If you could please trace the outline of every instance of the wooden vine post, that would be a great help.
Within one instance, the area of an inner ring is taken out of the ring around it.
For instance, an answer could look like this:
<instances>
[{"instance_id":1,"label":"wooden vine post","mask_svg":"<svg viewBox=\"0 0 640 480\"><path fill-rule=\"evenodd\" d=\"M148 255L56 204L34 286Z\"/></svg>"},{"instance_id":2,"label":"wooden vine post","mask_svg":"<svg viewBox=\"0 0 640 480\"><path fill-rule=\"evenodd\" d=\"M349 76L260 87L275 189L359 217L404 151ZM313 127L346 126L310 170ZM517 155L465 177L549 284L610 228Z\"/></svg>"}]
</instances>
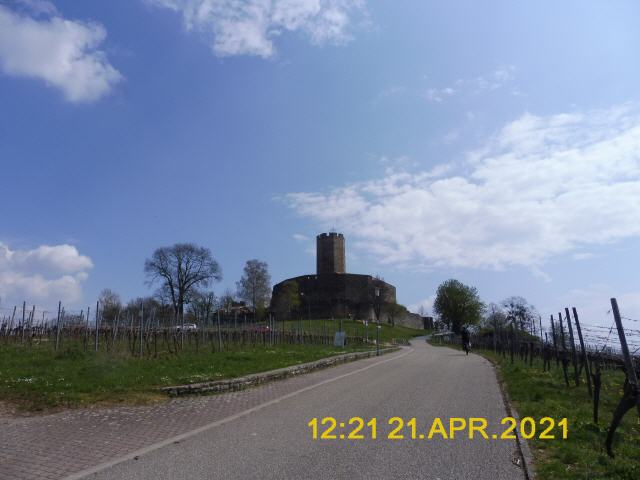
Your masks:
<instances>
[{"instance_id":1,"label":"wooden vine post","mask_svg":"<svg viewBox=\"0 0 640 480\"><path fill-rule=\"evenodd\" d=\"M576 328L578 335L581 348L584 366L586 373L587 382L589 397L592 398L592 388L590 367L588 355L586 351L585 347L578 315L576 307L572 307L573 314L574 320L576 324Z\"/></svg>"},{"instance_id":2,"label":"wooden vine post","mask_svg":"<svg viewBox=\"0 0 640 480\"><path fill-rule=\"evenodd\" d=\"M568 306L565 309L566 316L565 316L567 323L569 332L571 347L572 362L574 369L574 378L576 386L579 386L579 376L577 362L577 358L573 333L573 329L569 311Z\"/></svg>"}]
</instances>

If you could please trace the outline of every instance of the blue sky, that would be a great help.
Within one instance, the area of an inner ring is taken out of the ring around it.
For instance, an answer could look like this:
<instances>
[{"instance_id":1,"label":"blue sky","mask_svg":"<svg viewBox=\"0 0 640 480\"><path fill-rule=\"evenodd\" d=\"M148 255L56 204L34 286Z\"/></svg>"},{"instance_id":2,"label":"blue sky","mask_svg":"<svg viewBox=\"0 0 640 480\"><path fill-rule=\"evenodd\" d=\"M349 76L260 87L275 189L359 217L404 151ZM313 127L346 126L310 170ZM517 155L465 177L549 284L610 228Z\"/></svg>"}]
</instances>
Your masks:
<instances>
[{"instance_id":1,"label":"blue sky","mask_svg":"<svg viewBox=\"0 0 640 480\"><path fill-rule=\"evenodd\" d=\"M0 204L0 308L23 300L49 307L61 299L72 309L93 303L101 288L110 287L126 299L152 292L144 283L143 263L156 247L188 240L209 247L222 266L224 278L214 289L234 288L246 259L258 258L269 262L273 281L314 271L314 234L333 228L346 233L349 272L379 274L398 287L398 301L413 308L429 306L438 283L452 276L477 287L484 300L497 302L511 295L523 295L546 317L573 304L593 323L610 325L608 298L617 296L624 315L640 319L639 249L640 223L640 28L640 5L634 1L519 2L314 0L164 0L78 1L0 0L0 159L3 200Z\"/></svg>"}]
</instances>

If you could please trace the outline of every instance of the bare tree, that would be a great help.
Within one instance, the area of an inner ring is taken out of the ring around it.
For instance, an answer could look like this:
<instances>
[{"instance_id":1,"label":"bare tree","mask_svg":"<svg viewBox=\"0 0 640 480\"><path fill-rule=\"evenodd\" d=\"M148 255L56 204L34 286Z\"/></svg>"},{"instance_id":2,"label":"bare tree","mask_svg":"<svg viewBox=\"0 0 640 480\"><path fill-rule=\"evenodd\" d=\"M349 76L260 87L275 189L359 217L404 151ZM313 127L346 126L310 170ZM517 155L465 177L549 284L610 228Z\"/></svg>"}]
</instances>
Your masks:
<instances>
[{"instance_id":1,"label":"bare tree","mask_svg":"<svg viewBox=\"0 0 640 480\"><path fill-rule=\"evenodd\" d=\"M143 307L146 313L145 316L150 313L154 309L161 307L159 303L154 297L150 296L144 297L137 297L129 301L124 309L124 312L131 315L138 315L142 307Z\"/></svg>"},{"instance_id":2,"label":"bare tree","mask_svg":"<svg viewBox=\"0 0 640 480\"><path fill-rule=\"evenodd\" d=\"M270 296L271 290L271 280L267 263L255 259L247 261L244 269L244 273L239 282L237 282L238 296L249 303L254 310L265 307Z\"/></svg>"},{"instance_id":3,"label":"bare tree","mask_svg":"<svg viewBox=\"0 0 640 480\"><path fill-rule=\"evenodd\" d=\"M102 317L104 322L114 322L116 317L122 308L122 303L119 295L110 289L106 288L101 291L99 298L99 304L102 311Z\"/></svg>"},{"instance_id":4,"label":"bare tree","mask_svg":"<svg viewBox=\"0 0 640 480\"><path fill-rule=\"evenodd\" d=\"M524 297L513 296L503 300L502 305L506 309L507 320L513 323L515 327L523 331L527 331L531 329L532 323L537 317L535 306L530 305Z\"/></svg>"},{"instance_id":5,"label":"bare tree","mask_svg":"<svg viewBox=\"0 0 640 480\"><path fill-rule=\"evenodd\" d=\"M160 290L170 299L176 316L183 317L185 304L189 302L190 296L196 289L208 287L214 281L219 281L222 277L221 268L208 249L191 243L185 243L156 249L151 258L146 260L144 269L150 284L161 282Z\"/></svg>"},{"instance_id":6,"label":"bare tree","mask_svg":"<svg viewBox=\"0 0 640 480\"><path fill-rule=\"evenodd\" d=\"M507 316L503 310L500 305L492 302L487 307L486 311L486 315L483 320L482 325L485 327L493 329L498 328L506 328L508 321Z\"/></svg>"},{"instance_id":7,"label":"bare tree","mask_svg":"<svg viewBox=\"0 0 640 480\"><path fill-rule=\"evenodd\" d=\"M205 322L214 312L216 305L216 298L213 291L194 291L190 297L190 301L189 306L190 312L196 319L200 319Z\"/></svg>"},{"instance_id":8,"label":"bare tree","mask_svg":"<svg viewBox=\"0 0 640 480\"><path fill-rule=\"evenodd\" d=\"M219 300L219 304L226 314L230 312L235 302L234 294L231 289L227 288L222 296Z\"/></svg>"}]
</instances>

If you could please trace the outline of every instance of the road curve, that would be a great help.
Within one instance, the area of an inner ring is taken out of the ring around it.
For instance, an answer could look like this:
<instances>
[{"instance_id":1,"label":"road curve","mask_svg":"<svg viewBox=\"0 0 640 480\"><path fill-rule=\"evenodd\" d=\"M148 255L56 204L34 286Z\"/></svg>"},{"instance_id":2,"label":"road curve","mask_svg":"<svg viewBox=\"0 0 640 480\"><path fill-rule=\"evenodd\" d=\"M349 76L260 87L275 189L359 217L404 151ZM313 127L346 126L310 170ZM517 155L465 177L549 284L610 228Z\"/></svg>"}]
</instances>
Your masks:
<instances>
[{"instance_id":1,"label":"road curve","mask_svg":"<svg viewBox=\"0 0 640 480\"><path fill-rule=\"evenodd\" d=\"M356 363L362 367L342 366L325 371L321 380L256 407L183 434L178 438L148 446L134 458L114 460L97 472L87 472L81 477L95 479L332 479L469 479L512 480L524 478L524 471L513 463L518 458L517 447L514 440L470 440L460 433L456 440L387 440L386 435L390 429L386 421L392 417L417 418L418 432L427 432L435 417L441 417L446 425L450 417L485 417L488 421L487 433L501 432L500 420L507 415L493 368L488 361L477 355L468 355L452 349L431 346L419 339L401 353ZM312 440L308 423L311 418L328 416L344 422L355 416L368 420L375 417L378 422L378 440Z\"/></svg>"}]
</instances>

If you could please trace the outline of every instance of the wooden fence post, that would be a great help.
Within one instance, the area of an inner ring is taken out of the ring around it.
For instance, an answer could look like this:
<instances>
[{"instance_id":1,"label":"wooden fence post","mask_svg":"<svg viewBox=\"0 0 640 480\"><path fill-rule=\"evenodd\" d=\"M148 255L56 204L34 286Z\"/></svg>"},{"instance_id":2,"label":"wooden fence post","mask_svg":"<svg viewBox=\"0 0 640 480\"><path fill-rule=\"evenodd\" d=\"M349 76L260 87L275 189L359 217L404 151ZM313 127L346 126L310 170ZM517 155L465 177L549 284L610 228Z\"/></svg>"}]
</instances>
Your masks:
<instances>
[{"instance_id":1,"label":"wooden fence post","mask_svg":"<svg viewBox=\"0 0 640 480\"><path fill-rule=\"evenodd\" d=\"M574 378L576 386L579 386L579 378L577 362L577 358L573 333L573 329L570 315L568 307L565 307L566 319L568 327L571 345L572 361L574 369Z\"/></svg>"},{"instance_id":2,"label":"wooden fence post","mask_svg":"<svg viewBox=\"0 0 640 480\"><path fill-rule=\"evenodd\" d=\"M33 332L33 326L36 306L34 305L33 304L32 309L32 310L29 321L29 334L28 341L31 346L31 339Z\"/></svg>"},{"instance_id":3,"label":"wooden fence post","mask_svg":"<svg viewBox=\"0 0 640 480\"><path fill-rule=\"evenodd\" d=\"M539 326L540 336L541 342L543 339L543 330L541 318L541 315L539 315Z\"/></svg>"},{"instance_id":4,"label":"wooden fence post","mask_svg":"<svg viewBox=\"0 0 640 480\"><path fill-rule=\"evenodd\" d=\"M591 399L592 396L592 389L590 368L588 356L585 347L580 325L578 316L576 308L572 306L573 315L581 347L583 360L586 373L588 392Z\"/></svg>"},{"instance_id":5,"label":"wooden fence post","mask_svg":"<svg viewBox=\"0 0 640 480\"><path fill-rule=\"evenodd\" d=\"M543 356L543 371L550 371L551 367L550 366L550 355L548 341L548 337L547 332L544 332Z\"/></svg>"},{"instance_id":6,"label":"wooden fence post","mask_svg":"<svg viewBox=\"0 0 640 480\"><path fill-rule=\"evenodd\" d=\"M22 313L21 328L21 343L24 343L25 332L26 326L25 322L26 302L27 301L23 301Z\"/></svg>"},{"instance_id":7,"label":"wooden fence post","mask_svg":"<svg viewBox=\"0 0 640 480\"><path fill-rule=\"evenodd\" d=\"M513 323L511 323L510 326L510 354L511 364L515 363L514 362L514 347L515 349L514 342L514 330Z\"/></svg>"},{"instance_id":8,"label":"wooden fence post","mask_svg":"<svg viewBox=\"0 0 640 480\"><path fill-rule=\"evenodd\" d=\"M558 312L559 318L561 338L562 349L561 354L561 360L563 371L565 382L568 387L569 383L567 371L567 365L568 361L567 356L565 339L564 332L564 327L561 314L562 313Z\"/></svg>"},{"instance_id":9,"label":"wooden fence post","mask_svg":"<svg viewBox=\"0 0 640 480\"><path fill-rule=\"evenodd\" d=\"M629 351L616 299L611 297L611 303L614 317L617 328L624 362L626 371L626 380L623 389L623 395L614 411L612 420L606 436L605 444L608 455L613 459L614 455L612 448L613 437L617 428L621 422L625 414L635 406L640 416L640 394L638 391L638 381L634 363Z\"/></svg>"},{"instance_id":10,"label":"wooden fence post","mask_svg":"<svg viewBox=\"0 0 640 480\"><path fill-rule=\"evenodd\" d=\"M143 355L143 340L144 318L144 302L141 302L140 323L139 346L139 355L141 359Z\"/></svg>"},{"instance_id":11,"label":"wooden fence post","mask_svg":"<svg viewBox=\"0 0 640 480\"><path fill-rule=\"evenodd\" d=\"M99 346L99 301L96 302L95 324L95 330L96 328L95 335L95 351L98 352Z\"/></svg>"},{"instance_id":12,"label":"wooden fence post","mask_svg":"<svg viewBox=\"0 0 640 480\"><path fill-rule=\"evenodd\" d=\"M551 314L550 318L552 333L553 344L555 357L556 361L556 367L560 366L559 365L559 359L557 346L557 342L555 329L553 317Z\"/></svg>"},{"instance_id":13,"label":"wooden fence post","mask_svg":"<svg viewBox=\"0 0 640 480\"><path fill-rule=\"evenodd\" d=\"M58 311L56 327L56 338L55 351L57 351L59 346L60 330L60 323L61 305L61 301L59 301Z\"/></svg>"},{"instance_id":14,"label":"wooden fence post","mask_svg":"<svg viewBox=\"0 0 640 480\"><path fill-rule=\"evenodd\" d=\"M599 399L601 387L601 363L599 354L597 354L595 364L595 372L593 376L594 397L593 398L593 413L594 423L598 424Z\"/></svg>"},{"instance_id":15,"label":"wooden fence post","mask_svg":"<svg viewBox=\"0 0 640 480\"><path fill-rule=\"evenodd\" d=\"M217 324L218 344L218 350L222 352L222 336L221 332L220 315L220 311L218 308L217 313Z\"/></svg>"},{"instance_id":16,"label":"wooden fence post","mask_svg":"<svg viewBox=\"0 0 640 480\"><path fill-rule=\"evenodd\" d=\"M10 336L13 329L13 328L15 317L17 306L14 305L14 307L9 326L7 333L7 343L9 340L9 336Z\"/></svg>"},{"instance_id":17,"label":"wooden fence post","mask_svg":"<svg viewBox=\"0 0 640 480\"><path fill-rule=\"evenodd\" d=\"M616 298L611 298L611 302L613 313L617 328L624 362L626 367L628 380L635 392L638 392L638 382L634 364L630 355L618 307ZM636 393L636 406L640 416L640 393Z\"/></svg>"}]
</instances>

